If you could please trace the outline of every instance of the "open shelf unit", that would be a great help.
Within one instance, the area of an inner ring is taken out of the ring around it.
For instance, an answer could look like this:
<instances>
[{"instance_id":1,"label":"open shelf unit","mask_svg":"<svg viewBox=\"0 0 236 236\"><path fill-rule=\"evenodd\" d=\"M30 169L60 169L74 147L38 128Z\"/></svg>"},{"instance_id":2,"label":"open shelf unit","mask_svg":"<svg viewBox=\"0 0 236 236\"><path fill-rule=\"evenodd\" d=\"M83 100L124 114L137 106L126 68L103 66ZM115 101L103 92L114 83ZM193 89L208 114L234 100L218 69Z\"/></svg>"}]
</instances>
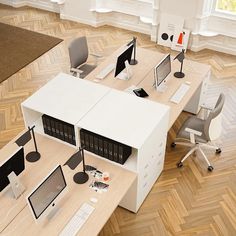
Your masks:
<instances>
[{"instance_id":1,"label":"open shelf unit","mask_svg":"<svg viewBox=\"0 0 236 236\"><path fill-rule=\"evenodd\" d=\"M30 97L26 101L22 103L22 110L26 126L30 126L35 125L35 131L44 135L42 120L42 115L45 114L49 116L73 125L75 130L76 147L80 147L80 129L82 128L104 137L126 145L132 148L132 154L123 165L93 154L97 157L138 174L137 182L133 185L122 200L120 205L136 213L163 169L164 158L165 154L166 138L169 120L169 107L152 101L137 97L127 93L96 84L92 82L84 80L79 80L69 75L61 73Z\"/></svg>"}]
</instances>

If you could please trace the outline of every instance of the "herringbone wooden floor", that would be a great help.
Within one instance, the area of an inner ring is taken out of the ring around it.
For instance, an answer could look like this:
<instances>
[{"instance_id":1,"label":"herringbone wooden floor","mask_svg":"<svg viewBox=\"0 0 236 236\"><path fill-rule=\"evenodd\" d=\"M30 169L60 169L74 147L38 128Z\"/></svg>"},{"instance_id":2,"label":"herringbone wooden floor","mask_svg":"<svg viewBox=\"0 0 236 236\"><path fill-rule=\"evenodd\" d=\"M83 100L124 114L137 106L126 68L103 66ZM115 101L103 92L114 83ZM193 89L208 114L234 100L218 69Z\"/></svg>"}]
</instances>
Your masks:
<instances>
[{"instance_id":1,"label":"herringbone wooden floor","mask_svg":"<svg viewBox=\"0 0 236 236\"><path fill-rule=\"evenodd\" d=\"M187 58L212 65L212 75L209 86L207 104L213 104L219 93L224 92L226 96L226 102L223 112L223 133L217 143L221 146L223 151L221 155L217 156L211 151L206 151L207 155L215 168L212 173L208 173L204 162L201 158L195 157L187 160L182 169L176 169L176 162L187 152L185 148L178 147L174 150L168 147L164 170L137 214L130 213L124 209L118 207L101 232L100 236L117 235L141 235L145 236L158 235L236 235L236 101L236 57L208 50L197 53L188 51ZM82 35L87 35L90 51L101 53L105 56L110 54L117 48L131 39L133 35L137 36L139 46L166 53L169 49L161 47L150 41L149 36L107 26L96 28L64 20L60 20L57 14L29 8L22 8L16 9L0 4L0 22L6 23L65 39L62 43L5 81L0 84L0 147L2 147L19 132L23 129L23 120L20 107L21 102L61 71L68 72L69 64L67 49L68 42L73 38ZM173 126L168 135L168 144L172 141L179 127L188 114L183 113Z\"/></svg>"}]
</instances>

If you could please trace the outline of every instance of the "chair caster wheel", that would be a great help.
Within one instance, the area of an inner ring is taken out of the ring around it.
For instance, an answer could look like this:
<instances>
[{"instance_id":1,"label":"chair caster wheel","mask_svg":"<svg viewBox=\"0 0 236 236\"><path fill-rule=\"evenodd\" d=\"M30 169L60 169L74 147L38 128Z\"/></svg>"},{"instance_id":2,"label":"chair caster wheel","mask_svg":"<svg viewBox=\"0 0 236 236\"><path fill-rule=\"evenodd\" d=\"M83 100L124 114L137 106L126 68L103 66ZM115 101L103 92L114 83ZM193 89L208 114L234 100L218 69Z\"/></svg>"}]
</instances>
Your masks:
<instances>
[{"instance_id":1,"label":"chair caster wheel","mask_svg":"<svg viewBox=\"0 0 236 236\"><path fill-rule=\"evenodd\" d=\"M219 148L217 149L216 150L216 154L220 154L221 153L221 149Z\"/></svg>"},{"instance_id":2,"label":"chair caster wheel","mask_svg":"<svg viewBox=\"0 0 236 236\"><path fill-rule=\"evenodd\" d=\"M182 162L178 162L177 165L178 169L179 168L183 167L183 163Z\"/></svg>"},{"instance_id":3,"label":"chair caster wheel","mask_svg":"<svg viewBox=\"0 0 236 236\"><path fill-rule=\"evenodd\" d=\"M208 171L212 172L214 168L212 166L208 166Z\"/></svg>"},{"instance_id":4,"label":"chair caster wheel","mask_svg":"<svg viewBox=\"0 0 236 236\"><path fill-rule=\"evenodd\" d=\"M174 143L171 143L171 147L174 148L175 148L176 144L177 143L172 142Z\"/></svg>"}]
</instances>

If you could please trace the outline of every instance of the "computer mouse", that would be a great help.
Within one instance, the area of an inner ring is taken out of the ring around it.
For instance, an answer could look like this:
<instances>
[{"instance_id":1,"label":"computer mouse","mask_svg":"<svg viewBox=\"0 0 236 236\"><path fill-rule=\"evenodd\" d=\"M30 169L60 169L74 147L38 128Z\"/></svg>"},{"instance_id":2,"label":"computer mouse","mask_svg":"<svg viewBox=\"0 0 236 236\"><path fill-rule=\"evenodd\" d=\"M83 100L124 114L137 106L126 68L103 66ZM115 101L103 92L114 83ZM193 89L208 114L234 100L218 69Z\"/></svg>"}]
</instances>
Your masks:
<instances>
[{"instance_id":1,"label":"computer mouse","mask_svg":"<svg viewBox=\"0 0 236 236\"><path fill-rule=\"evenodd\" d=\"M91 197L90 200L92 203L97 203L98 199L93 197Z\"/></svg>"}]
</instances>

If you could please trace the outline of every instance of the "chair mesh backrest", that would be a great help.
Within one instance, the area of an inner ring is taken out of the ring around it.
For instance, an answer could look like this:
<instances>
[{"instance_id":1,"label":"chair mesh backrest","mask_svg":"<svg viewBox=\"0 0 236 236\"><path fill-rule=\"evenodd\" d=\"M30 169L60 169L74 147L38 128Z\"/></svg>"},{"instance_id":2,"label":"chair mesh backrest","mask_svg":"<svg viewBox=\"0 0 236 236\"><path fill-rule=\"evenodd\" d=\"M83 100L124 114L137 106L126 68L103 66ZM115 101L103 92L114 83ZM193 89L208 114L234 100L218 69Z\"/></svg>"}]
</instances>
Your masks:
<instances>
[{"instance_id":1,"label":"chair mesh backrest","mask_svg":"<svg viewBox=\"0 0 236 236\"><path fill-rule=\"evenodd\" d=\"M77 38L73 40L70 44L68 48L69 52L70 61L71 65L71 68L76 68L87 61L88 55L88 48L87 41L85 36L82 37L78 38Z\"/></svg>"},{"instance_id":2,"label":"chair mesh backrest","mask_svg":"<svg viewBox=\"0 0 236 236\"><path fill-rule=\"evenodd\" d=\"M221 112L224 104L225 98L224 94L221 93L219 97L213 110L211 111L210 112L205 122L204 127L204 132L206 136L209 142L211 140L210 133L210 127L211 123Z\"/></svg>"}]
</instances>

